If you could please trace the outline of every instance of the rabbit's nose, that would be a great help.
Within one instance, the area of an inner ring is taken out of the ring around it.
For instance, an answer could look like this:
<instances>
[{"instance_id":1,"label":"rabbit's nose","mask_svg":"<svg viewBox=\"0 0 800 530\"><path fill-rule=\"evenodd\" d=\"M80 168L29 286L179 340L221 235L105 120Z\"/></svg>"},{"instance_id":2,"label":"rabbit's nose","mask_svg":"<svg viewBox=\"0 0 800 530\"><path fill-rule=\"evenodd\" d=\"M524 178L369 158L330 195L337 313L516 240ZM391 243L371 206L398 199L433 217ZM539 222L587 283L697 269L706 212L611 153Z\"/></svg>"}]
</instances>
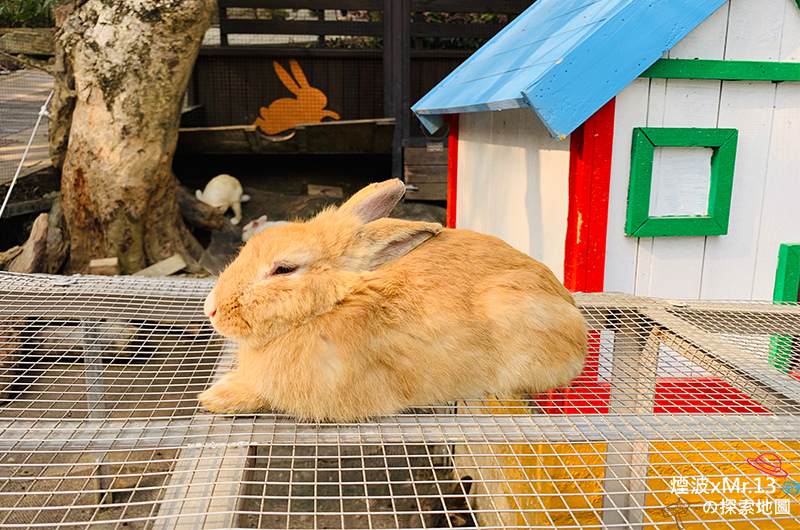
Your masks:
<instances>
[{"instance_id":1,"label":"rabbit's nose","mask_svg":"<svg viewBox=\"0 0 800 530\"><path fill-rule=\"evenodd\" d=\"M214 302L214 291L212 290L208 295L204 303L204 312L209 318L213 318L216 314L216 310Z\"/></svg>"}]
</instances>

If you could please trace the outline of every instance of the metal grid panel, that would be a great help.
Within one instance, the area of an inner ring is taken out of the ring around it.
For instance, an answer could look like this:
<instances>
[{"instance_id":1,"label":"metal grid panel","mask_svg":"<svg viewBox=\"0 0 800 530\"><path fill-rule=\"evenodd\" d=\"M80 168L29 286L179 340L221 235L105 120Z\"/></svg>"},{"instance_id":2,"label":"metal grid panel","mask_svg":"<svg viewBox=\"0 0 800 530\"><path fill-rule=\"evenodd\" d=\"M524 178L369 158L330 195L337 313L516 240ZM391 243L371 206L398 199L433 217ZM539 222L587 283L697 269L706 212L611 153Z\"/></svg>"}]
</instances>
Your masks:
<instances>
[{"instance_id":1,"label":"metal grid panel","mask_svg":"<svg viewBox=\"0 0 800 530\"><path fill-rule=\"evenodd\" d=\"M202 301L214 282L204 280L36 276L1 273L0 284L0 528L419 528L464 526L554 528L798 528L800 482L800 388L795 337L800 336L800 307L752 302L671 302L614 294L578 295L590 328L590 356L585 372L570 388L522 399L469 401L353 424L302 424L280 414L234 417L210 415L199 408L194 396L235 363L232 346L215 334L202 314Z\"/></svg>"}]
</instances>

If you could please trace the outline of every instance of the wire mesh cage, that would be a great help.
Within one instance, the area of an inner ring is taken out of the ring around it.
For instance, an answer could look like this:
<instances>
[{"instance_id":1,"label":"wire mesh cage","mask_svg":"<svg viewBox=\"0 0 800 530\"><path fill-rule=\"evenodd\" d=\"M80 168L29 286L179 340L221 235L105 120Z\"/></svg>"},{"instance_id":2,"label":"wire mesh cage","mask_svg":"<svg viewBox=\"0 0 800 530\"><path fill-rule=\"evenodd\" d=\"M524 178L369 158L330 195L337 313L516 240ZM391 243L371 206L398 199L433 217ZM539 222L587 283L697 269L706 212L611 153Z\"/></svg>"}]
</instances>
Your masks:
<instances>
[{"instance_id":1,"label":"wire mesh cage","mask_svg":"<svg viewBox=\"0 0 800 530\"><path fill-rule=\"evenodd\" d=\"M569 387L535 396L491 398L414 410L361 423L301 423L277 412L246 416L213 415L202 410L194 397L235 363L233 346L214 332L202 313L202 301L214 283L210 280L42 276L1 273L0 284L0 528L429 528L433 527L544 528L798 528L800 484L800 394L794 337L800 335L800 306L753 302L676 302L613 294L583 294L576 296L589 324L590 353L585 372Z\"/></svg>"}]
</instances>

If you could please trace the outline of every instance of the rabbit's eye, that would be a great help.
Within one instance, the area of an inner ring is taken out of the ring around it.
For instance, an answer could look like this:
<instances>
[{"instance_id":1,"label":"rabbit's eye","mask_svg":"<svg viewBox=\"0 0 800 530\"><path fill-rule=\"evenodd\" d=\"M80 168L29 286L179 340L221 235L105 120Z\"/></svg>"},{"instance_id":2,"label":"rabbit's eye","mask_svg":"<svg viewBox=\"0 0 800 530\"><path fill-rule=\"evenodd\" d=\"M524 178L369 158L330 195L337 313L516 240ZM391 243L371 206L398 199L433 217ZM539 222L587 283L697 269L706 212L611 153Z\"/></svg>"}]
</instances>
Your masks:
<instances>
[{"instance_id":1,"label":"rabbit's eye","mask_svg":"<svg viewBox=\"0 0 800 530\"><path fill-rule=\"evenodd\" d=\"M292 273L296 271L298 267L294 266L278 266L273 273L275 275L287 275Z\"/></svg>"}]
</instances>

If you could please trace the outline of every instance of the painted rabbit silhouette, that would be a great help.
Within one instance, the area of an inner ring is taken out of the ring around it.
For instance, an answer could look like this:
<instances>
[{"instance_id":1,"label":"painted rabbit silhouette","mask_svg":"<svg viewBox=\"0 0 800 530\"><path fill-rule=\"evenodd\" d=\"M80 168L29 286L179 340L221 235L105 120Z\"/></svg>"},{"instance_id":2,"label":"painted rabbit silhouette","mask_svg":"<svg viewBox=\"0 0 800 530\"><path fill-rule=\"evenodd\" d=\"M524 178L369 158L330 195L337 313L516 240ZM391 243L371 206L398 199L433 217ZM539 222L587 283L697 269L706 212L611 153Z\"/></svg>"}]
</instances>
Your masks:
<instances>
[{"instance_id":1,"label":"painted rabbit silhouette","mask_svg":"<svg viewBox=\"0 0 800 530\"><path fill-rule=\"evenodd\" d=\"M339 114L325 109L327 102L327 96L319 89L311 87L305 75L296 60L290 59L291 76L277 61L273 61L274 70L282 82L297 98L283 98L275 100L267 107L261 107L260 116L253 125L259 128L268 135L276 134L294 128L297 124L321 122L324 117L328 117L339 120Z\"/></svg>"}]
</instances>

